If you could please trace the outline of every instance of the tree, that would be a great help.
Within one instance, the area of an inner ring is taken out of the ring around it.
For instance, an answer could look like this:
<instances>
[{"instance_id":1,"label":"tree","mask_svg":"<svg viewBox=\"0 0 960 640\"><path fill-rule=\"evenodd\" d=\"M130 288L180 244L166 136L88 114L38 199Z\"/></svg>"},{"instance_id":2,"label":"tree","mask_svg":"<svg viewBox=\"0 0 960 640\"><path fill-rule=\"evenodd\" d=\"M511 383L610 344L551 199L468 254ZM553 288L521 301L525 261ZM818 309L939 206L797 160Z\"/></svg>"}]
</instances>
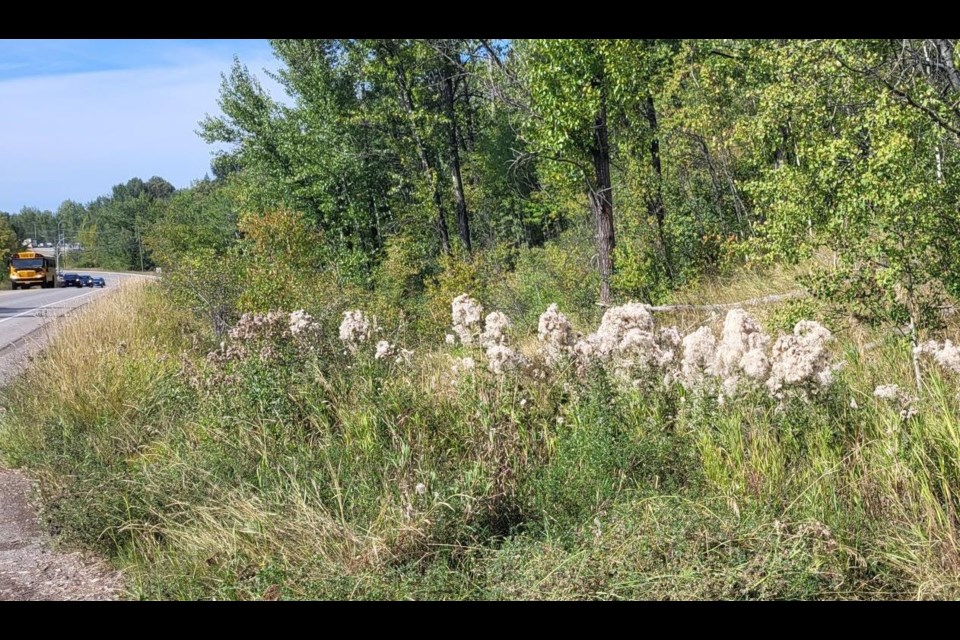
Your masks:
<instances>
[{"instance_id":1,"label":"tree","mask_svg":"<svg viewBox=\"0 0 960 640\"><path fill-rule=\"evenodd\" d=\"M537 115L527 122L530 137L539 153L554 161L568 163L580 171L586 189L594 224L601 285L600 299L603 304L610 304L610 283L613 272L613 252L615 244L613 217L613 193L610 170L611 151L609 142L608 119L610 92L608 68L605 57L609 43L595 40L533 40L523 48L526 58L525 66L532 110Z\"/></svg>"},{"instance_id":2,"label":"tree","mask_svg":"<svg viewBox=\"0 0 960 640\"><path fill-rule=\"evenodd\" d=\"M197 254L206 249L213 251L213 255L222 256L235 239L237 219L232 195L227 185L205 180L194 183L190 188L179 191L164 204L156 222L151 225L144 236L144 243L154 260L167 271L175 269L183 257Z\"/></svg>"},{"instance_id":3,"label":"tree","mask_svg":"<svg viewBox=\"0 0 960 640\"><path fill-rule=\"evenodd\" d=\"M9 257L18 249L18 240L17 235L10 223L10 215L4 212L0 212L0 264L4 265L4 274L6 274L6 270L5 266Z\"/></svg>"}]
</instances>

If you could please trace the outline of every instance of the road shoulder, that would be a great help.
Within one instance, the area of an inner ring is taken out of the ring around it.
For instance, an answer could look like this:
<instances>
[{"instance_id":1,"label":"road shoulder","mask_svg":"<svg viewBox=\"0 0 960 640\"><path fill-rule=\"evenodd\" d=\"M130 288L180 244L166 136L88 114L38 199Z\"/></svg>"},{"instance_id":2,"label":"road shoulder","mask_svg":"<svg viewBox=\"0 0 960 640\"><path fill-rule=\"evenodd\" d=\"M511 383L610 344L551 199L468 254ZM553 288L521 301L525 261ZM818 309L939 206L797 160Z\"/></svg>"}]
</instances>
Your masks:
<instances>
[{"instance_id":1,"label":"road shoulder","mask_svg":"<svg viewBox=\"0 0 960 640\"><path fill-rule=\"evenodd\" d=\"M116 600L122 587L122 575L90 553L61 551L53 548L53 541L40 526L35 505L30 502L28 496L34 495L32 481L19 471L0 469L0 600L9 601L44 600Z\"/></svg>"},{"instance_id":2,"label":"road shoulder","mask_svg":"<svg viewBox=\"0 0 960 640\"><path fill-rule=\"evenodd\" d=\"M0 468L0 601L51 600L117 600L122 590L122 574L91 553L58 549L55 541L45 530L38 515L38 505L31 500L37 494L33 481L21 471ZM23 367L43 358L43 353L61 320L82 305L77 305L43 323L0 352L0 388L9 383ZM0 421L3 421L3 407L0 405Z\"/></svg>"}]
</instances>

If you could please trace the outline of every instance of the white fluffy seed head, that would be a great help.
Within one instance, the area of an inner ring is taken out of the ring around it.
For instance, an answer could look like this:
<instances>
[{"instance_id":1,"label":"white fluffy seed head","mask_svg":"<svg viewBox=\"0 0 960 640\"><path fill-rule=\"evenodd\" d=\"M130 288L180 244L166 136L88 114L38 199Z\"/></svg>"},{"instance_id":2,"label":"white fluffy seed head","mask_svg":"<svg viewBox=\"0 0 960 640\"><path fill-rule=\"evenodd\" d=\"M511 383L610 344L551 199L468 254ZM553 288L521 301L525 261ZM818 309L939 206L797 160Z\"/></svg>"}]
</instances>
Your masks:
<instances>
[{"instance_id":1,"label":"white fluffy seed head","mask_svg":"<svg viewBox=\"0 0 960 640\"><path fill-rule=\"evenodd\" d=\"M511 326L509 319L505 314L499 311L494 311L486 316L484 330L480 337L481 345L487 347L494 345L506 345L508 340L506 332Z\"/></svg>"},{"instance_id":2,"label":"white fluffy seed head","mask_svg":"<svg viewBox=\"0 0 960 640\"><path fill-rule=\"evenodd\" d=\"M319 328L312 317L305 310L301 309L291 313L289 319L289 330L293 336L297 336L306 334L315 331Z\"/></svg>"},{"instance_id":3,"label":"white fluffy seed head","mask_svg":"<svg viewBox=\"0 0 960 640\"><path fill-rule=\"evenodd\" d=\"M770 364L768 358L762 349L752 349L743 355L738 365L747 377L759 381L763 381L769 373L770 369Z\"/></svg>"},{"instance_id":4,"label":"white fluffy seed head","mask_svg":"<svg viewBox=\"0 0 960 640\"><path fill-rule=\"evenodd\" d=\"M558 306L553 302L539 318L538 325L538 338L541 344L545 359L548 364L554 364L566 357L574 356L575 352L574 348L577 337L567 317L558 310Z\"/></svg>"},{"instance_id":5,"label":"white fluffy seed head","mask_svg":"<svg viewBox=\"0 0 960 640\"><path fill-rule=\"evenodd\" d=\"M628 304L609 308L604 314L597 332L588 336L588 340L593 343L596 355L603 360L616 355L626 334L631 331L635 331L635 336L623 346L630 348L637 343L636 333L652 334L655 329L653 318L646 306L639 303L628 303Z\"/></svg>"},{"instance_id":6,"label":"white fluffy seed head","mask_svg":"<svg viewBox=\"0 0 960 640\"><path fill-rule=\"evenodd\" d=\"M339 328L339 337L351 352L355 352L360 346L369 341L373 331L373 323L359 310L344 311L344 317Z\"/></svg>"},{"instance_id":7,"label":"white fluffy seed head","mask_svg":"<svg viewBox=\"0 0 960 640\"><path fill-rule=\"evenodd\" d=\"M767 385L772 394L779 396L785 388L794 387L806 392L816 393L818 389L828 386L833 383L833 374L826 345L832 338L830 331L817 322L804 320L795 325L793 334L782 336L774 344L771 355L771 370Z\"/></svg>"},{"instance_id":8,"label":"white fluffy seed head","mask_svg":"<svg viewBox=\"0 0 960 640\"><path fill-rule=\"evenodd\" d=\"M896 400L900 397L901 393L900 387L896 384L890 383L892 384L878 385L875 389L873 395L877 398L887 400Z\"/></svg>"},{"instance_id":9,"label":"white fluffy seed head","mask_svg":"<svg viewBox=\"0 0 960 640\"><path fill-rule=\"evenodd\" d=\"M508 347L494 344L488 347L485 352L488 362L488 367L490 371L496 374L501 375L508 372L518 370L526 363L526 359L521 355Z\"/></svg>"},{"instance_id":10,"label":"white fluffy seed head","mask_svg":"<svg viewBox=\"0 0 960 640\"><path fill-rule=\"evenodd\" d=\"M918 415L919 412L915 406L920 399L893 383L877 386L874 391L874 397L890 403L899 409L901 419L906 420Z\"/></svg>"},{"instance_id":11,"label":"white fluffy seed head","mask_svg":"<svg viewBox=\"0 0 960 640\"><path fill-rule=\"evenodd\" d=\"M451 304L452 322L453 331L460 339L463 344L472 344L479 335L481 329L480 325L483 312L483 308L481 304L466 294L462 294L453 299Z\"/></svg>"},{"instance_id":12,"label":"white fluffy seed head","mask_svg":"<svg viewBox=\"0 0 960 640\"><path fill-rule=\"evenodd\" d=\"M451 367L451 371L454 375L456 377L466 373L472 372L475 370L476 366L475 360L471 357L456 358Z\"/></svg>"},{"instance_id":13,"label":"white fluffy seed head","mask_svg":"<svg viewBox=\"0 0 960 640\"><path fill-rule=\"evenodd\" d=\"M712 369L714 375L726 378L738 375L743 370L742 361L745 355L753 351L758 351L762 354L770 339L763 333L762 329L755 319L742 309L729 310L725 319L720 342L717 347L716 354ZM754 374L762 368L760 364L761 358L756 354L747 361Z\"/></svg>"},{"instance_id":14,"label":"white fluffy seed head","mask_svg":"<svg viewBox=\"0 0 960 640\"><path fill-rule=\"evenodd\" d=\"M702 385L706 377L712 371L712 365L716 357L716 339L712 330L707 326L702 326L682 339L683 357L681 363L681 383L689 389L695 388Z\"/></svg>"},{"instance_id":15,"label":"white fluffy seed head","mask_svg":"<svg viewBox=\"0 0 960 640\"><path fill-rule=\"evenodd\" d=\"M396 349L394 345L392 345L386 340L379 340L376 346L375 357L378 360L395 357L396 353Z\"/></svg>"},{"instance_id":16,"label":"white fluffy seed head","mask_svg":"<svg viewBox=\"0 0 960 640\"><path fill-rule=\"evenodd\" d=\"M960 374L960 345L955 345L951 340L947 339L942 343L932 340L923 343L914 349L915 354L918 355L925 353L930 355L938 365L951 372Z\"/></svg>"}]
</instances>

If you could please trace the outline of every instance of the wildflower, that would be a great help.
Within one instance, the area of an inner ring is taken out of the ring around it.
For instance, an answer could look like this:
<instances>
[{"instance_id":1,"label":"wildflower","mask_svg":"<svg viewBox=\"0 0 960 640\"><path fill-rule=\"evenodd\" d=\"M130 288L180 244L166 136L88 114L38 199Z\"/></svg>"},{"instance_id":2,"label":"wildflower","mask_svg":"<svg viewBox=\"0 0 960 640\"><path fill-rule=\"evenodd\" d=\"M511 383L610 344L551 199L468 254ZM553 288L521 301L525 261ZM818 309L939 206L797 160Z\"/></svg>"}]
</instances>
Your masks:
<instances>
[{"instance_id":1,"label":"wildflower","mask_svg":"<svg viewBox=\"0 0 960 640\"><path fill-rule=\"evenodd\" d=\"M361 345L369 340L372 333L373 325L369 319L360 310L344 311L344 318L339 327L339 336L351 353L355 352Z\"/></svg>"},{"instance_id":2,"label":"wildflower","mask_svg":"<svg viewBox=\"0 0 960 640\"><path fill-rule=\"evenodd\" d=\"M779 337L773 347L771 357L771 370L767 385L771 393L779 397L785 387L796 387L804 391L813 391L830 385L833 380L833 374L826 345L832 338L830 331L817 322L804 320L795 325L793 334Z\"/></svg>"},{"instance_id":3,"label":"wildflower","mask_svg":"<svg viewBox=\"0 0 960 640\"><path fill-rule=\"evenodd\" d=\"M582 339L576 341L573 347L573 355L577 363L577 370L578 374L582 374L591 363L596 360L596 347L594 343L588 339Z\"/></svg>"},{"instance_id":4,"label":"wildflower","mask_svg":"<svg viewBox=\"0 0 960 640\"><path fill-rule=\"evenodd\" d=\"M446 344L451 345L455 345L456 339L456 337L452 334L446 334L445 339Z\"/></svg>"},{"instance_id":5,"label":"wildflower","mask_svg":"<svg viewBox=\"0 0 960 640\"><path fill-rule=\"evenodd\" d=\"M547 363L552 364L564 357L575 354L576 335L569 321L565 315L559 312L557 304L552 303L540 317L538 324L538 339L543 345L543 349Z\"/></svg>"},{"instance_id":6,"label":"wildflower","mask_svg":"<svg viewBox=\"0 0 960 640\"><path fill-rule=\"evenodd\" d=\"M657 332L653 318L646 306L638 303L628 304L611 308L604 314L597 332L574 344L574 351L578 356L582 369L592 358L611 365L618 377L636 387L642 386L648 375L658 370L665 373L660 379L669 385L674 378L678 351L682 341L678 330L674 326Z\"/></svg>"},{"instance_id":7,"label":"wildflower","mask_svg":"<svg viewBox=\"0 0 960 640\"><path fill-rule=\"evenodd\" d=\"M289 320L289 329L291 334L295 337L299 335L305 334L318 328L312 317L302 309L290 313Z\"/></svg>"},{"instance_id":8,"label":"wildflower","mask_svg":"<svg viewBox=\"0 0 960 640\"><path fill-rule=\"evenodd\" d=\"M409 365L414 354L414 351L408 349L400 348L397 353L395 360L395 364Z\"/></svg>"},{"instance_id":9,"label":"wildflower","mask_svg":"<svg viewBox=\"0 0 960 640\"><path fill-rule=\"evenodd\" d=\"M915 396L909 393L895 384L882 384L873 390L873 397L892 403L900 408L900 420L908 420L920 413L916 408L915 404L921 400Z\"/></svg>"},{"instance_id":10,"label":"wildflower","mask_svg":"<svg viewBox=\"0 0 960 640\"><path fill-rule=\"evenodd\" d=\"M914 349L914 354L918 356L923 353L928 353L933 357L934 361L942 367L955 373L960 373L960 345L955 345L951 340L947 339L944 343L932 340L923 343Z\"/></svg>"},{"instance_id":11,"label":"wildflower","mask_svg":"<svg viewBox=\"0 0 960 640\"><path fill-rule=\"evenodd\" d=\"M915 396L907 392L895 384L878 385L874 391L874 396L879 399L891 402L900 408L900 419L907 420L919 414L914 405L920 400Z\"/></svg>"},{"instance_id":12,"label":"wildflower","mask_svg":"<svg viewBox=\"0 0 960 640\"><path fill-rule=\"evenodd\" d=\"M379 360L394 357L396 354L396 347L385 340L380 340L376 346L375 359Z\"/></svg>"},{"instance_id":13,"label":"wildflower","mask_svg":"<svg viewBox=\"0 0 960 640\"><path fill-rule=\"evenodd\" d=\"M683 352L683 358L681 362L681 380L686 388L698 388L703 382L708 372L712 370L712 365L716 358L716 339L711 329L707 326L703 326L687 336L682 340Z\"/></svg>"},{"instance_id":14,"label":"wildflower","mask_svg":"<svg viewBox=\"0 0 960 640\"><path fill-rule=\"evenodd\" d=\"M765 379L770 370L770 365L769 360L763 350L759 349L753 349L744 354L740 360L739 365L742 370L750 379L761 380Z\"/></svg>"},{"instance_id":15,"label":"wildflower","mask_svg":"<svg viewBox=\"0 0 960 640\"><path fill-rule=\"evenodd\" d=\"M722 384L729 394L735 393L740 381L740 374L744 373L750 378L761 381L766 377L771 366L764 351L769 339L755 319L742 309L737 308L729 311L725 318L720 340L710 371L715 376L720 378Z\"/></svg>"},{"instance_id":16,"label":"wildflower","mask_svg":"<svg viewBox=\"0 0 960 640\"><path fill-rule=\"evenodd\" d=\"M507 341L505 330L509 328L511 324L507 316L500 311L493 311L485 318L485 328L480 338L481 343L485 348L494 345L505 345Z\"/></svg>"},{"instance_id":17,"label":"wildflower","mask_svg":"<svg viewBox=\"0 0 960 640\"><path fill-rule=\"evenodd\" d=\"M901 410L900 415L901 420L908 420L914 417L919 414L919 410L914 407L912 403L910 403Z\"/></svg>"},{"instance_id":18,"label":"wildflower","mask_svg":"<svg viewBox=\"0 0 960 640\"><path fill-rule=\"evenodd\" d=\"M474 371L476 367L476 363L472 357L463 357L455 360L451 368L451 370L455 377L461 374Z\"/></svg>"},{"instance_id":19,"label":"wildflower","mask_svg":"<svg viewBox=\"0 0 960 640\"><path fill-rule=\"evenodd\" d=\"M415 493L418 495L425 495L427 489L425 484L421 482L420 482L415 485Z\"/></svg>"},{"instance_id":20,"label":"wildflower","mask_svg":"<svg viewBox=\"0 0 960 640\"><path fill-rule=\"evenodd\" d=\"M279 310L272 310L266 314L245 312L235 326L229 331L228 335L233 341L242 342L248 342L253 340L276 339L289 334L289 315Z\"/></svg>"},{"instance_id":21,"label":"wildflower","mask_svg":"<svg viewBox=\"0 0 960 640\"><path fill-rule=\"evenodd\" d=\"M617 352L628 333L632 331L632 336L623 347L629 349L644 340L639 337L643 334L652 334L654 330L654 324L652 316L646 307L639 303L630 303L625 305L612 307L605 312L597 332L587 338L594 344L598 356L605 359Z\"/></svg>"},{"instance_id":22,"label":"wildflower","mask_svg":"<svg viewBox=\"0 0 960 640\"><path fill-rule=\"evenodd\" d=\"M678 350L681 348L683 337L676 326L672 326L661 329L657 335L657 341L660 351L658 362L658 366L664 366L676 362Z\"/></svg>"},{"instance_id":23,"label":"wildflower","mask_svg":"<svg viewBox=\"0 0 960 640\"><path fill-rule=\"evenodd\" d=\"M526 359L520 354L505 346L499 345L491 345L486 350L486 355L488 362L488 367L490 371L496 374L501 375L507 372L516 370L526 363Z\"/></svg>"},{"instance_id":24,"label":"wildflower","mask_svg":"<svg viewBox=\"0 0 960 640\"><path fill-rule=\"evenodd\" d=\"M896 384L887 384L885 385L880 385L875 388L873 395L878 398L888 400L895 400L899 398L901 394L901 388Z\"/></svg>"},{"instance_id":25,"label":"wildflower","mask_svg":"<svg viewBox=\"0 0 960 640\"><path fill-rule=\"evenodd\" d=\"M460 339L463 344L472 344L479 333L483 309L481 304L466 294L462 294L453 299L451 307L453 331Z\"/></svg>"}]
</instances>

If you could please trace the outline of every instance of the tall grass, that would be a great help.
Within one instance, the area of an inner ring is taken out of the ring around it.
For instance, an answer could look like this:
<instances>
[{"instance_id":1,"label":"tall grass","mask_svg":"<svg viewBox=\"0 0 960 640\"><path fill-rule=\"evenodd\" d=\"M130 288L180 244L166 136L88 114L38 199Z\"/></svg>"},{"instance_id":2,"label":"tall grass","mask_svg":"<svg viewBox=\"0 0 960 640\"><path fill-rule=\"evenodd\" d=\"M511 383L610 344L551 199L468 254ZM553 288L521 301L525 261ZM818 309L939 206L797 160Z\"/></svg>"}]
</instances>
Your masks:
<instances>
[{"instance_id":1,"label":"tall grass","mask_svg":"<svg viewBox=\"0 0 960 640\"><path fill-rule=\"evenodd\" d=\"M850 335L836 349L845 365L830 393L814 402L773 400L759 391L723 403L675 388L659 391L625 389L599 370L580 380L571 373L536 382L478 370L451 385L449 347L421 348L412 366L344 355L332 336L315 354L288 354L278 361L244 358L219 378L204 357L216 344L190 316L176 309L156 284L130 284L63 323L42 364L27 371L0 395L0 450L6 463L27 467L42 479L45 518L61 534L104 550L126 571L131 598L398 598L456 599L469 598L957 598L960 594L956 508L960 474L957 383L931 368L919 393L919 416L907 419L871 395L876 384L897 382L909 387L912 373L906 344L889 338L868 351Z\"/></svg>"}]
</instances>

